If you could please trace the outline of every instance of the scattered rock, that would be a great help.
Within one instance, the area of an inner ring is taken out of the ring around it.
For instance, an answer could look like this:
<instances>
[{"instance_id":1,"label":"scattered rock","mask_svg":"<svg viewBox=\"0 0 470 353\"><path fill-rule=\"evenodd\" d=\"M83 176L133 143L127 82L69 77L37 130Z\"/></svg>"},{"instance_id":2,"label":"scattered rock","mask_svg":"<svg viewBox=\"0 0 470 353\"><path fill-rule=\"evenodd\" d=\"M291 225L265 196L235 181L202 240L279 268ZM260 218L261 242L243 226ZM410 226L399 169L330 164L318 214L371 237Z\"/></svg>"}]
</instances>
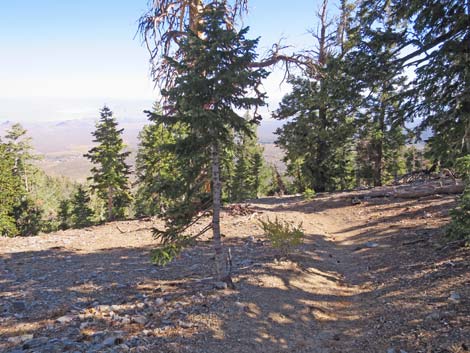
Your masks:
<instances>
[{"instance_id":1,"label":"scattered rock","mask_svg":"<svg viewBox=\"0 0 470 353\"><path fill-rule=\"evenodd\" d=\"M14 301L13 303L12 301L12 306L13 310L17 312L21 311L25 311L26 309L26 303L23 301Z\"/></svg>"},{"instance_id":2,"label":"scattered rock","mask_svg":"<svg viewBox=\"0 0 470 353\"><path fill-rule=\"evenodd\" d=\"M448 300L454 302L460 302L461 298L460 294L454 291L452 291L449 296Z\"/></svg>"},{"instance_id":3,"label":"scattered rock","mask_svg":"<svg viewBox=\"0 0 470 353\"><path fill-rule=\"evenodd\" d=\"M352 205L356 205L361 204L361 200L359 198L355 197L354 196L351 200Z\"/></svg>"},{"instance_id":4,"label":"scattered rock","mask_svg":"<svg viewBox=\"0 0 470 353\"><path fill-rule=\"evenodd\" d=\"M155 301L155 305L159 306L164 304L164 299L162 298L157 298Z\"/></svg>"},{"instance_id":5,"label":"scattered rock","mask_svg":"<svg viewBox=\"0 0 470 353\"><path fill-rule=\"evenodd\" d=\"M124 324L129 324L131 323L131 319L127 317L123 317L121 320L121 323Z\"/></svg>"},{"instance_id":6,"label":"scattered rock","mask_svg":"<svg viewBox=\"0 0 470 353\"><path fill-rule=\"evenodd\" d=\"M50 340L46 337L39 337L37 338L32 338L26 341L25 342L23 345L23 350L35 348L46 345L49 341Z\"/></svg>"},{"instance_id":7,"label":"scattered rock","mask_svg":"<svg viewBox=\"0 0 470 353\"><path fill-rule=\"evenodd\" d=\"M25 334L25 335L10 337L6 340L9 342L15 344L19 344L33 339L33 334Z\"/></svg>"},{"instance_id":8,"label":"scattered rock","mask_svg":"<svg viewBox=\"0 0 470 353\"><path fill-rule=\"evenodd\" d=\"M219 290L224 290L228 288L228 287L227 283L223 282L216 282L214 285L215 288Z\"/></svg>"},{"instance_id":9,"label":"scattered rock","mask_svg":"<svg viewBox=\"0 0 470 353\"><path fill-rule=\"evenodd\" d=\"M433 312L432 312L425 317L425 321L436 321L441 319L441 315L440 312L436 311L435 311Z\"/></svg>"},{"instance_id":10,"label":"scattered rock","mask_svg":"<svg viewBox=\"0 0 470 353\"><path fill-rule=\"evenodd\" d=\"M106 338L102 343L103 346L107 347L121 344L122 343L123 343L122 337L118 336L113 336Z\"/></svg>"},{"instance_id":11,"label":"scattered rock","mask_svg":"<svg viewBox=\"0 0 470 353\"><path fill-rule=\"evenodd\" d=\"M56 318L56 322L63 324L69 323L73 321L74 320L74 316L70 315L66 315L61 317L60 316L57 320Z\"/></svg>"},{"instance_id":12,"label":"scattered rock","mask_svg":"<svg viewBox=\"0 0 470 353\"><path fill-rule=\"evenodd\" d=\"M189 328L193 327L193 324L188 322L180 321L179 320L178 324L180 327L185 328Z\"/></svg>"},{"instance_id":13,"label":"scattered rock","mask_svg":"<svg viewBox=\"0 0 470 353\"><path fill-rule=\"evenodd\" d=\"M374 248L379 246L379 244L374 242L366 242L364 245L365 247L370 248Z\"/></svg>"},{"instance_id":14,"label":"scattered rock","mask_svg":"<svg viewBox=\"0 0 470 353\"><path fill-rule=\"evenodd\" d=\"M143 325L145 325L147 323L147 319L146 317L142 315L137 315L139 316L136 316L132 318L132 322L137 323Z\"/></svg>"}]
</instances>

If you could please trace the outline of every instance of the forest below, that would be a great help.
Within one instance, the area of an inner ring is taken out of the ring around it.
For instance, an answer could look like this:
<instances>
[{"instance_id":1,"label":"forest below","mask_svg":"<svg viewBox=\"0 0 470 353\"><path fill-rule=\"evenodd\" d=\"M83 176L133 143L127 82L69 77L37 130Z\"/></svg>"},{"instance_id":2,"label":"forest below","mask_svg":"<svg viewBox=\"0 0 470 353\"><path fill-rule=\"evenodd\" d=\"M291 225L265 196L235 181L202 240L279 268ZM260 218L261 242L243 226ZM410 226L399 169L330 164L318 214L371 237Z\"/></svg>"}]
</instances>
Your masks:
<instances>
[{"instance_id":1,"label":"forest below","mask_svg":"<svg viewBox=\"0 0 470 353\"><path fill-rule=\"evenodd\" d=\"M161 98L144 112L148 123L139 131L135 160L123 139L124 132L110 106L101 107L92 135L93 143L82 155L92 168L85 183L50 175L37 166L40 158L26 129L19 123L12 124L0 138L0 249L2 313L0 319L1 346L8 352L31 351L142 352L161 349L166 352L218 352L224 343L232 352L443 352L460 353L469 350L470 247L470 18L468 1L376 0L340 1L338 12L325 0L319 5L313 47L291 50L278 42L263 56L258 53L259 35L239 25L248 1L162 0L148 3L148 11L139 20L138 32L150 55L151 75ZM274 143L282 152L283 168L266 160L258 129L267 98L262 85L275 68L282 69L291 88L270 118L279 121ZM50 270L61 271L53 281Z\"/></svg>"}]
</instances>

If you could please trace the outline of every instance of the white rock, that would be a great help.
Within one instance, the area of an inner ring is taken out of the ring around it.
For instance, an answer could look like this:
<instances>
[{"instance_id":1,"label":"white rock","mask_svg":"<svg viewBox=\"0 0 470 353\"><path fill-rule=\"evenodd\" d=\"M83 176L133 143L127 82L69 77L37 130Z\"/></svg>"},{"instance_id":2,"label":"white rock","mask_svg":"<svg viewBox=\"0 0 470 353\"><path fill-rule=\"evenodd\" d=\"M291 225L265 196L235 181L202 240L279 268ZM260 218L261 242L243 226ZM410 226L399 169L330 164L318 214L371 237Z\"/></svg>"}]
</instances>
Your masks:
<instances>
[{"instance_id":1,"label":"white rock","mask_svg":"<svg viewBox=\"0 0 470 353\"><path fill-rule=\"evenodd\" d=\"M461 299L461 295L454 291L453 290L450 294L449 298L447 298L451 301L455 302L459 302Z\"/></svg>"},{"instance_id":2,"label":"white rock","mask_svg":"<svg viewBox=\"0 0 470 353\"><path fill-rule=\"evenodd\" d=\"M132 321L136 323L138 323L144 325L147 323L147 318L144 316L138 315L140 316L136 316L132 318Z\"/></svg>"},{"instance_id":3,"label":"white rock","mask_svg":"<svg viewBox=\"0 0 470 353\"><path fill-rule=\"evenodd\" d=\"M74 316L70 315L67 315L60 317L57 319L56 318L56 322L58 322L62 324L69 323L73 321L74 320Z\"/></svg>"},{"instance_id":4,"label":"white rock","mask_svg":"<svg viewBox=\"0 0 470 353\"><path fill-rule=\"evenodd\" d=\"M33 339L34 335L32 334L26 334L24 335L12 337L10 337L6 340L9 342L15 344L19 344L26 341L31 340Z\"/></svg>"},{"instance_id":5,"label":"white rock","mask_svg":"<svg viewBox=\"0 0 470 353\"><path fill-rule=\"evenodd\" d=\"M162 298L157 298L155 301L155 305L159 306L164 304L164 299Z\"/></svg>"}]
</instances>

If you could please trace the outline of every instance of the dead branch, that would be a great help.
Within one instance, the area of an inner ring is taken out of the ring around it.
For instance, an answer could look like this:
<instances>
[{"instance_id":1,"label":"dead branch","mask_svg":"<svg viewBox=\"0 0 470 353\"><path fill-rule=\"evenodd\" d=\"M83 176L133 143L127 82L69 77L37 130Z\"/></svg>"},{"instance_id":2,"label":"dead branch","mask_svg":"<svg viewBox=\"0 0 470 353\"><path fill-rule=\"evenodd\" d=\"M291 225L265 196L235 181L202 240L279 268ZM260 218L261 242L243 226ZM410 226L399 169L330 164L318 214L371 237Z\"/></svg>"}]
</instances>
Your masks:
<instances>
[{"instance_id":1,"label":"dead branch","mask_svg":"<svg viewBox=\"0 0 470 353\"><path fill-rule=\"evenodd\" d=\"M122 234L132 233L142 231L148 230L152 230L153 228L153 226L149 227L141 227L136 229L128 230L124 230L119 227L119 225L116 225L116 229Z\"/></svg>"}]
</instances>

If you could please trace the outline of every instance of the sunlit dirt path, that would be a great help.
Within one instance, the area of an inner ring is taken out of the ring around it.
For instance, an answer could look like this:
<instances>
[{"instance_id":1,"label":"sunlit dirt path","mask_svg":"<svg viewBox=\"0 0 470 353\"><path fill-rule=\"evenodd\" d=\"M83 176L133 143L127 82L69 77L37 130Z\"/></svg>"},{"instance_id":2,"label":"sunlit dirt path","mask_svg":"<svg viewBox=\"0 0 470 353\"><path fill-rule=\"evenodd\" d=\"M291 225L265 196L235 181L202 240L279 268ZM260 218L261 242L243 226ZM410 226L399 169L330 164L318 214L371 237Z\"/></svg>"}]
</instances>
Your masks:
<instances>
[{"instance_id":1,"label":"sunlit dirt path","mask_svg":"<svg viewBox=\"0 0 470 353\"><path fill-rule=\"evenodd\" d=\"M351 201L355 195L344 193L321 195L309 202L298 197L264 198L243 206L248 212L238 214L229 208L222 216L223 240L232 253L234 289L217 288L212 277L212 251L209 240L202 240L165 268L159 268L150 263L150 250L156 244L151 235L152 220L118 222L81 230L70 230L32 238L0 239L0 352L13 352L314 352L463 352L470 344L470 278L468 250L446 247L442 241L442 226L448 221L448 211L454 204L454 197L432 197L418 200L366 199L354 206ZM276 218L303 224L305 243L285 259L263 238L258 219Z\"/></svg>"}]
</instances>

